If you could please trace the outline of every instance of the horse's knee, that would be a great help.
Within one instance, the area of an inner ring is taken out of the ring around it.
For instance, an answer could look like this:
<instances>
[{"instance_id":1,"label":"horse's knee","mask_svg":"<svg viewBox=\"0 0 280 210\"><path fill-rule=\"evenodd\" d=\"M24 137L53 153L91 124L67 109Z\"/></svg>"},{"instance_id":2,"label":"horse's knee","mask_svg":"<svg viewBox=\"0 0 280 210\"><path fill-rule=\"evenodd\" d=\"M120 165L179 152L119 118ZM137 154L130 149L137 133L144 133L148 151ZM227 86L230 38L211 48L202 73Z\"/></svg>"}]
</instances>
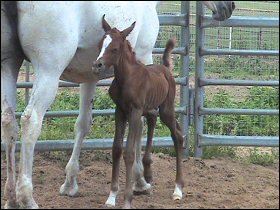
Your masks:
<instances>
[{"instance_id":1,"label":"horse's knee","mask_svg":"<svg viewBox=\"0 0 280 210\"><path fill-rule=\"evenodd\" d=\"M14 114L11 107L7 108L7 109L3 111L1 118L1 120L2 126L6 126L11 124L14 120Z\"/></svg>"},{"instance_id":2,"label":"horse's knee","mask_svg":"<svg viewBox=\"0 0 280 210\"><path fill-rule=\"evenodd\" d=\"M22 133L22 135L26 135L29 137L23 140L27 141L25 140L29 141L30 140L33 144L34 139L37 139L40 134L42 123L43 115L40 116L35 110L31 110L27 109L28 110L25 110L21 117L20 121Z\"/></svg>"},{"instance_id":3,"label":"horse's knee","mask_svg":"<svg viewBox=\"0 0 280 210\"><path fill-rule=\"evenodd\" d=\"M88 134L92 125L92 115L90 114L84 117L79 116L76 121L75 126L75 133L79 133L85 136L86 135Z\"/></svg>"},{"instance_id":4,"label":"horse's knee","mask_svg":"<svg viewBox=\"0 0 280 210\"><path fill-rule=\"evenodd\" d=\"M1 137L4 141L6 144L12 142L10 143L15 143L17 138L17 124L13 110L10 107L8 108L2 112L1 119Z\"/></svg>"},{"instance_id":5,"label":"horse's knee","mask_svg":"<svg viewBox=\"0 0 280 210\"><path fill-rule=\"evenodd\" d=\"M135 152L131 151L125 151L123 157L126 165L133 165L135 157Z\"/></svg>"},{"instance_id":6,"label":"horse's knee","mask_svg":"<svg viewBox=\"0 0 280 210\"><path fill-rule=\"evenodd\" d=\"M119 158L121 156L122 152L122 145L120 144L113 144L112 153L113 159Z\"/></svg>"}]
</instances>

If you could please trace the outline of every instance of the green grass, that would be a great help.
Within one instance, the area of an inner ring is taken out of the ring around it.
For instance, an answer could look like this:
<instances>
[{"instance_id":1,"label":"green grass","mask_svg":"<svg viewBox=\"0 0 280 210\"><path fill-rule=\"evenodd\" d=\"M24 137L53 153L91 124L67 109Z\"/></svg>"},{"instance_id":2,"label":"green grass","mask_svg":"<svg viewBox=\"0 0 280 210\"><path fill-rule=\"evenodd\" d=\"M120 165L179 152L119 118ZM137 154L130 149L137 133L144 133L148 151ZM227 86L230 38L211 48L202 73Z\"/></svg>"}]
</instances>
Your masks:
<instances>
[{"instance_id":1,"label":"green grass","mask_svg":"<svg viewBox=\"0 0 280 210\"><path fill-rule=\"evenodd\" d=\"M275 149L275 148L270 151L272 152L264 152L259 148L255 148L250 150L249 156L247 160L250 163L266 166L272 165L278 163L279 163L279 149Z\"/></svg>"}]
</instances>

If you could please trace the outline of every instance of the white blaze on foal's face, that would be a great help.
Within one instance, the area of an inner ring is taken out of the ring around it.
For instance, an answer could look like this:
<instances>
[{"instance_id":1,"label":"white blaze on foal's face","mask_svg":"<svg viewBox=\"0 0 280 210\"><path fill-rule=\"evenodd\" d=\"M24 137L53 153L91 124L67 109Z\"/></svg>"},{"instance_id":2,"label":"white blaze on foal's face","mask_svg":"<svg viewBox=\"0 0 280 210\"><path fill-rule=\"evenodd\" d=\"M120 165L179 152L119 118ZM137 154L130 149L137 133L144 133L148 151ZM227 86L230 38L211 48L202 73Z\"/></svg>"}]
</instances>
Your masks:
<instances>
[{"instance_id":1,"label":"white blaze on foal's face","mask_svg":"<svg viewBox=\"0 0 280 210\"><path fill-rule=\"evenodd\" d=\"M106 49L112 41L112 38L108 35L106 35L105 39L104 39L101 51L97 59L95 60L99 60L104 54Z\"/></svg>"}]
</instances>

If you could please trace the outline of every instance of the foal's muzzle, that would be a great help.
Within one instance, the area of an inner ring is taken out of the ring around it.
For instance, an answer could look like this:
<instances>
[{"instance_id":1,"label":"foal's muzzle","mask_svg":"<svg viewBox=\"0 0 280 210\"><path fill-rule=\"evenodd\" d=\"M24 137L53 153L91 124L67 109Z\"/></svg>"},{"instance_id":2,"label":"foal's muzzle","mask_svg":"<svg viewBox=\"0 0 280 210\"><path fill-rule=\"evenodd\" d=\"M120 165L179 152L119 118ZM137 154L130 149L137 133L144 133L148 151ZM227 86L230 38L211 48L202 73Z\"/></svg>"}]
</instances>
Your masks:
<instances>
[{"instance_id":1,"label":"foal's muzzle","mask_svg":"<svg viewBox=\"0 0 280 210\"><path fill-rule=\"evenodd\" d=\"M98 60L93 62L92 70L93 72L98 74L102 72L103 71L105 71L105 66L102 60L100 59Z\"/></svg>"}]
</instances>

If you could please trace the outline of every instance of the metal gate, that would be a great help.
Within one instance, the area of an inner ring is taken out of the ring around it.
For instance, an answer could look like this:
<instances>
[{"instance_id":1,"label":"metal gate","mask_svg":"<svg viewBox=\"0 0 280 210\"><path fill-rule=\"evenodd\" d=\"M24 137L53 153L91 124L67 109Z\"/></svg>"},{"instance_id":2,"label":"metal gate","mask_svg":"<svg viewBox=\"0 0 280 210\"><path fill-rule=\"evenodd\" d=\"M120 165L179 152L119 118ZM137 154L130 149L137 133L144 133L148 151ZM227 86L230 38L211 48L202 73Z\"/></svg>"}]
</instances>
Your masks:
<instances>
[{"instance_id":1,"label":"metal gate","mask_svg":"<svg viewBox=\"0 0 280 210\"><path fill-rule=\"evenodd\" d=\"M254 80L238 80L216 79L206 79L205 74L205 65L204 57L211 55L243 55L266 56L279 56L279 50L251 50L215 49L210 49L205 47L206 42L205 37L205 29L212 27L244 27L279 28L279 18L266 18L244 17L233 17L228 20L221 22L214 21L211 17L205 15L205 10L200 2L197 2L196 13L196 53L195 57L196 61L195 92L195 157L202 157L203 151L203 146L212 146L216 145L229 146L269 146L274 147L279 146L279 136L237 136L215 135L208 135L204 133L204 115L227 115L231 114L238 115L279 115L279 110L263 109L236 109L214 108L206 108L204 105L204 88L208 86L219 86L223 85L230 86L266 86L279 87L279 80L268 81Z\"/></svg>"}]
</instances>

